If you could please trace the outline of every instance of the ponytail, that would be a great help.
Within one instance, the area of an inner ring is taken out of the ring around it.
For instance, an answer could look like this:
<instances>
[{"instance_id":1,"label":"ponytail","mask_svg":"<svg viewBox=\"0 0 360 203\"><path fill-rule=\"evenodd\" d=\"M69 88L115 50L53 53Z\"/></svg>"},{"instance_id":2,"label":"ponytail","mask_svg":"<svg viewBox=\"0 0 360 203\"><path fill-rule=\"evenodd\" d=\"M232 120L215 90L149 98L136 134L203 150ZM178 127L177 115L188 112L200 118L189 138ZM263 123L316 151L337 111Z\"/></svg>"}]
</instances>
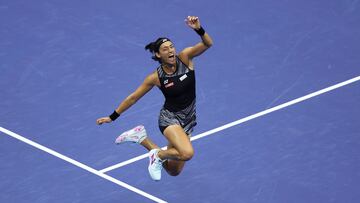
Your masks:
<instances>
[{"instance_id":1,"label":"ponytail","mask_svg":"<svg viewBox=\"0 0 360 203\"><path fill-rule=\"evenodd\" d=\"M160 37L162 38L158 38L155 42L152 42L148 44L145 46L145 50L148 50L153 54L152 59L159 62L160 64L161 62L160 58L156 57L156 54L154 53L159 53L159 49L161 45L162 44L167 41L170 41L170 39L164 37Z\"/></svg>"},{"instance_id":2,"label":"ponytail","mask_svg":"<svg viewBox=\"0 0 360 203\"><path fill-rule=\"evenodd\" d=\"M149 44L145 46L145 50L149 50L153 55L151 58L154 60L159 62L160 64L160 60L157 56L156 58L155 52L158 52L158 49L157 51L155 46L156 42L152 42L150 43Z\"/></svg>"}]
</instances>

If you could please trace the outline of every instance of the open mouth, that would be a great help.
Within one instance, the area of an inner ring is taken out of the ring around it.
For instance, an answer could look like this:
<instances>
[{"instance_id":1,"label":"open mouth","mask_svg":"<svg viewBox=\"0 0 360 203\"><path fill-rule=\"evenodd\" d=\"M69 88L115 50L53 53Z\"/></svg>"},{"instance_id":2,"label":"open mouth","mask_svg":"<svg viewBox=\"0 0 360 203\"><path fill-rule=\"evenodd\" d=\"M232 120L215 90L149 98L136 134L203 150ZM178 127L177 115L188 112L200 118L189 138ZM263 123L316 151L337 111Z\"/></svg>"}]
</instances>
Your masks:
<instances>
[{"instance_id":1,"label":"open mouth","mask_svg":"<svg viewBox=\"0 0 360 203\"><path fill-rule=\"evenodd\" d=\"M172 54L170 56L169 54L169 59L174 59L176 57L174 56L176 55Z\"/></svg>"}]
</instances>

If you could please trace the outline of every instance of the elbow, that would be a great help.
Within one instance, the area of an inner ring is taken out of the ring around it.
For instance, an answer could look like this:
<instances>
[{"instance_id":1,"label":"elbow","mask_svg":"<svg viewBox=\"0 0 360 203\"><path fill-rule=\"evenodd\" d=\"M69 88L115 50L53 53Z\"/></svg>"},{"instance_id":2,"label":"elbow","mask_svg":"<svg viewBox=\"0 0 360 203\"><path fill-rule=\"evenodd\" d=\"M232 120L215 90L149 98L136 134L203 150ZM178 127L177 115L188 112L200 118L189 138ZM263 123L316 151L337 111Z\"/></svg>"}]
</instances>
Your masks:
<instances>
[{"instance_id":1,"label":"elbow","mask_svg":"<svg viewBox=\"0 0 360 203\"><path fill-rule=\"evenodd\" d=\"M210 40L206 43L204 44L208 47L206 48L209 48L213 46L213 42L214 41Z\"/></svg>"}]
</instances>

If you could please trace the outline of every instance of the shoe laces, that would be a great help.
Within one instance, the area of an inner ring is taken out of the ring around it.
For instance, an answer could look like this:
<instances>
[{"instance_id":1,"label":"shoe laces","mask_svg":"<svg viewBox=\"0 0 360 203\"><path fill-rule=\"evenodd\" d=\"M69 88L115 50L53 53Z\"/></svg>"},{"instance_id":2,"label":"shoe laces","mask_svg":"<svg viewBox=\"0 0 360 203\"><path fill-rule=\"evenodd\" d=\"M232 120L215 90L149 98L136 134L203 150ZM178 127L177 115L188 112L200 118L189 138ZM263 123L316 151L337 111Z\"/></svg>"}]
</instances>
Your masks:
<instances>
[{"instance_id":1,"label":"shoe laces","mask_svg":"<svg viewBox=\"0 0 360 203\"><path fill-rule=\"evenodd\" d=\"M161 170L162 168L162 161L158 158L156 158L155 163L154 161L155 167L157 170Z\"/></svg>"},{"instance_id":2,"label":"shoe laces","mask_svg":"<svg viewBox=\"0 0 360 203\"><path fill-rule=\"evenodd\" d=\"M154 164L155 169L160 170L162 169L162 165L163 161L158 157L158 152L156 152L154 158L155 159L153 164Z\"/></svg>"}]
</instances>

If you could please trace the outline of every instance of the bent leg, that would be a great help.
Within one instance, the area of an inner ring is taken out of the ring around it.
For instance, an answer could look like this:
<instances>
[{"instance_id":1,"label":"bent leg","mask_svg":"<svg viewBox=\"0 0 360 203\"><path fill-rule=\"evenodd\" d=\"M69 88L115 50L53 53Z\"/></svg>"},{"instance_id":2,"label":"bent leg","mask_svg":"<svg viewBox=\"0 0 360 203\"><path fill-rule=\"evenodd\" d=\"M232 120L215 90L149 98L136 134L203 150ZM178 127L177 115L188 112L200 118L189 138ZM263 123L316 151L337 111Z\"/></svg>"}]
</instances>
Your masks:
<instances>
[{"instance_id":1,"label":"bent leg","mask_svg":"<svg viewBox=\"0 0 360 203\"><path fill-rule=\"evenodd\" d=\"M153 141L148 138L150 137L148 137L144 139L140 144L144 147L149 151L153 149L155 149L159 148Z\"/></svg>"},{"instance_id":2,"label":"bent leg","mask_svg":"<svg viewBox=\"0 0 360 203\"><path fill-rule=\"evenodd\" d=\"M172 176L176 176L180 174L185 164L185 161L178 160L174 160L168 159L163 164L163 166L167 173ZM167 149L171 149L174 148L169 142Z\"/></svg>"},{"instance_id":3,"label":"bent leg","mask_svg":"<svg viewBox=\"0 0 360 203\"><path fill-rule=\"evenodd\" d=\"M178 175L184 167L185 162L191 159L194 155L194 151L191 143L188 136L184 131L182 127L178 125L171 125L165 129L164 134L166 138L167 138L169 142L167 150L163 150L158 153L159 159L167 159L163 165L167 172L171 175Z\"/></svg>"}]
</instances>

